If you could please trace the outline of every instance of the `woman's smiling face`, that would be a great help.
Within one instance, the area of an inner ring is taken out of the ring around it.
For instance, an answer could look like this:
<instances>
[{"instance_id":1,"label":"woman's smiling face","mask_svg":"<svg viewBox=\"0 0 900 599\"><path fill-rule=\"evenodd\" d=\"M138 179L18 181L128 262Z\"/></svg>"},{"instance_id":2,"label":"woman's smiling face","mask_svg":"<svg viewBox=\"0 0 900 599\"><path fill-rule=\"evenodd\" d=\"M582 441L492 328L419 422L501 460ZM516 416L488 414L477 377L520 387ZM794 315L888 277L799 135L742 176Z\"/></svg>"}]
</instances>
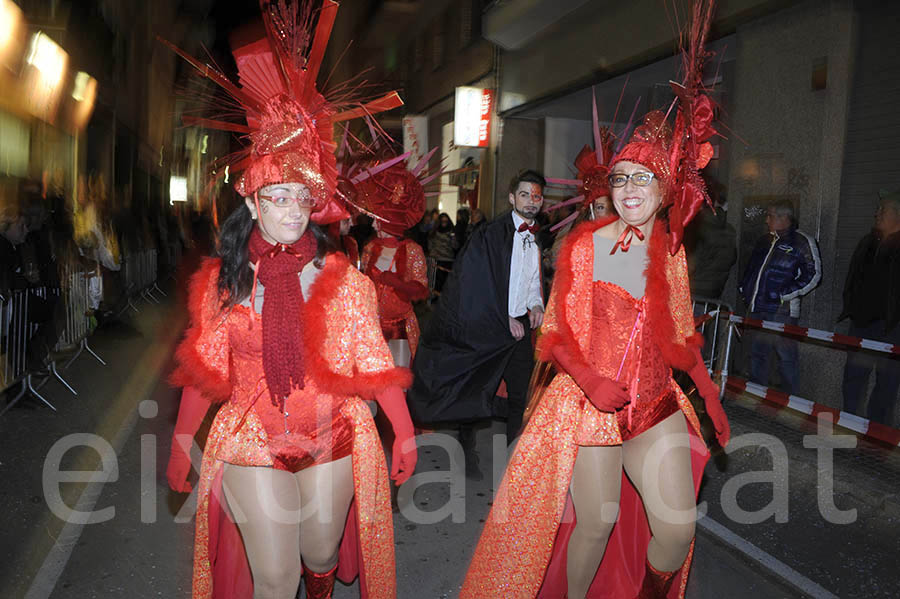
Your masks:
<instances>
[{"instance_id":1,"label":"woman's smiling face","mask_svg":"<svg viewBox=\"0 0 900 599\"><path fill-rule=\"evenodd\" d=\"M612 201L621 219L628 225L639 226L644 224L654 217L662 202L662 196L658 179L654 176L649 185L643 186L636 185L630 177L623 187L611 187ZM627 161L621 161L616 164L609 175L633 175L637 173L653 173L648 168L640 164Z\"/></svg>"}]
</instances>

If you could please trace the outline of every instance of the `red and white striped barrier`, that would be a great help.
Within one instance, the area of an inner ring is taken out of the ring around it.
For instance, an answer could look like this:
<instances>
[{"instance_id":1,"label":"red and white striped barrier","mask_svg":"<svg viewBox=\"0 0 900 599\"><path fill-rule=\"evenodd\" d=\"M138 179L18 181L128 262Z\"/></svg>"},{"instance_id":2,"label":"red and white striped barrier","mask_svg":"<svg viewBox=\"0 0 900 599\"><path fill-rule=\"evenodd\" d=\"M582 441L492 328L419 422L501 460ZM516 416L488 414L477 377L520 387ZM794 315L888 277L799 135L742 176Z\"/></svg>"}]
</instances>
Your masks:
<instances>
[{"instance_id":1,"label":"red and white striped barrier","mask_svg":"<svg viewBox=\"0 0 900 599\"><path fill-rule=\"evenodd\" d=\"M855 432L864 437L894 446L900 446L900 430L833 408L810 401L806 399L751 382L739 377L728 376L725 381L725 389L734 393L748 393L778 407L791 409L815 417L822 413L831 414L836 425Z\"/></svg>"},{"instance_id":2,"label":"red and white striped barrier","mask_svg":"<svg viewBox=\"0 0 900 599\"><path fill-rule=\"evenodd\" d=\"M750 327L785 333L796 336L814 339L852 348L859 348L886 353L900 355L900 345L896 345L863 338L849 336L834 332L815 329L788 324L742 317L732 314L728 316L730 322Z\"/></svg>"}]
</instances>

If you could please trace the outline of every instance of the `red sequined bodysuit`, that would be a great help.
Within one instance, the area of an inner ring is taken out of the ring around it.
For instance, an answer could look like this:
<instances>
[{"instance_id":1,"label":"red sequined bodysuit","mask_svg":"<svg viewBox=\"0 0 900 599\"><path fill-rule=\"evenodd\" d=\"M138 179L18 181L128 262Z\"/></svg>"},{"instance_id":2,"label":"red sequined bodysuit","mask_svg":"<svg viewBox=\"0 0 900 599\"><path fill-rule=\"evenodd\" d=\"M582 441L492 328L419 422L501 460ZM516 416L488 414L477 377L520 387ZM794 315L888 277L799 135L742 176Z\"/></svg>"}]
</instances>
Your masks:
<instances>
[{"instance_id":1,"label":"red sequined bodysuit","mask_svg":"<svg viewBox=\"0 0 900 599\"><path fill-rule=\"evenodd\" d=\"M269 449L275 468L296 472L313 465L325 463L351 455L353 437L351 425L341 411L346 397L334 396L318 388L313 378L308 376L303 389L294 389L286 399L284 414L271 402L262 371L262 326L258 319L251 320L250 308L239 304L228 315L224 323L227 328L228 341L231 349L231 367L234 392L232 401L243 414L253 410L265 429ZM218 457L223 461L239 465L255 465L244 461L241 444L226 443L220 450Z\"/></svg>"},{"instance_id":2,"label":"red sequined bodysuit","mask_svg":"<svg viewBox=\"0 0 900 599\"><path fill-rule=\"evenodd\" d=\"M616 413L622 441L635 437L679 410L677 398L671 387L671 369L666 365L662 353L650 336L646 334L645 301L636 299L620 286L604 281L594 281L593 286L592 316L590 344L590 364L600 375L627 383L631 392L631 404Z\"/></svg>"}]
</instances>

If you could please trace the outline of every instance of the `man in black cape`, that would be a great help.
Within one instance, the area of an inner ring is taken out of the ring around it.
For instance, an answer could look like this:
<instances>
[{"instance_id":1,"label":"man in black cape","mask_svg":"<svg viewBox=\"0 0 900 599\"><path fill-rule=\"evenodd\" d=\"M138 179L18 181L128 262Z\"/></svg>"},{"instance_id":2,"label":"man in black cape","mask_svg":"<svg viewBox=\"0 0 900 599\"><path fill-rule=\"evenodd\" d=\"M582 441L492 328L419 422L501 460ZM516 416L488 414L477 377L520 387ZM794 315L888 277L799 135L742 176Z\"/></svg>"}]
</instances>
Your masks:
<instances>
[{"instance_id":1,"label":"man in black cape","mask_svg":"<svg viewBox=\"0 0 900 599\"><path fill-rule=\"evenodd\" d=\"M460 439L466 454L466 472L471 478L481 479L474 448L473 422L498 416L507 418L507 438L510 443L521 428L529 381L534 364L531 330L539 327L543 319L543 299L541 295L540 249L537 245L535 218L542 205L545 180L538 172L527 170L519 174L510 185L509 200L513 210L473 232L457 259L417 350L413 366L414 382L408 393L408 402L412 418L419 423L461 422ZM508 398L505 403L497 403L495 395L501 380L505 380Z\"/></svg>"}]
</instances>

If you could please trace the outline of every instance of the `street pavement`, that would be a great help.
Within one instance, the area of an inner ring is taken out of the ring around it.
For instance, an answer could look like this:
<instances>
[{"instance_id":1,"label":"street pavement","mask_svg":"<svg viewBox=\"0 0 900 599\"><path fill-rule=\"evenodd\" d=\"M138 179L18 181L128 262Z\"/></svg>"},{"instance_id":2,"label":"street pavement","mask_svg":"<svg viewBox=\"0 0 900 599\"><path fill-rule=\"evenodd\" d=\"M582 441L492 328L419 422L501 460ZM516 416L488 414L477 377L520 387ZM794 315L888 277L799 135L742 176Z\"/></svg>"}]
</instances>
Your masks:
<instances>
[{"instance_id":1,"label":"street pavement","mask_svg":"<svg viewBox=\"0 0 900 599\"><path fill-rule=\"evenodd\" d=\"M0 598L189 598L190 584L193 497L169 492L164 478L178 394L165 383L174 345L185 322L184 312L171 298L161 305L140 303L141 312L100 330L91 339L92 346L110 365L103 367L87 354L80 356L64 374L80 394L74 398L54 381L43 388L59 410L57 414L31 400L0 417L0 470L3 474L0 561ZM855 439L855 447L835 449L833 469L835 513L856 509L852 523L830 523L819 508L817 449L803 446L816 438L817 423L786 411L776 413L748 397L729 397L725 402L735 436L745 446L730 452L724 472L710 462L700 494L708 515L699 522L694 561L687 595L690 599L813 597L897 597L900 545L900 452ZM463 472L454 432L439 430L421 438L416 483L400 492L395 522L399 598L455 598L507 458L501 423L487 423L477 432L477 448L486 480L474 482L452 474ZM97 470L102 454L108 458L91 482L44 483L46 470ZM66 506L107 511L105 521L85 524L67 523L55 489ZM775 498L787 496L786 514L753 523L745 522ZM337 584L335 599L358 598L358 586ZM786 466L773 476L773 464Z\"/></svg>"}]
</instances>

